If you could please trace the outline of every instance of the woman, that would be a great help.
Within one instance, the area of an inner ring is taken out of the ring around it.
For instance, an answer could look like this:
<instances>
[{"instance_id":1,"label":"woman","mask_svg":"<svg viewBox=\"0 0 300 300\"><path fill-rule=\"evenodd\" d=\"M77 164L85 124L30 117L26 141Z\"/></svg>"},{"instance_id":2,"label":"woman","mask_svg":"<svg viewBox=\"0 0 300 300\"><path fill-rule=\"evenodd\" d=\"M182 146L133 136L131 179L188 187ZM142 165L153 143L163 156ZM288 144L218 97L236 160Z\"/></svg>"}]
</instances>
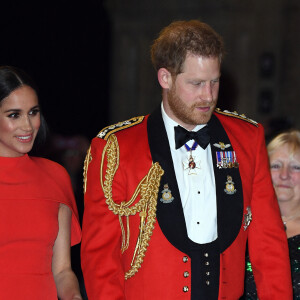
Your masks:
<instances>
[{"instance_id":1,"label":"woman","mask_svg":"<svg viewBox=\"0 0 300 300\"><path fill-rule=\"evenodd\" d=\"M69 178L64 168L53 162L42 158L32 157L28 155L32 148L37 136L44 134L45 126L41 113L35 86L27 75L15 68L5 66L0 68L0 191L0 226L1 230L0 253L0 299L48 300L61 299L73 300L81 299L77 279L71 268L70 257L70 246L80 242L81 235L75 202Z\"/></svg>"},{"instance_id":2,"label":"woman","mask_svg":"<svg viewBox=\"0 0 300 300\"><path fill-rule=\"evenodd\" d=\"M274 138L268 145L267 149L269 154L271 172L273 184L277 197L281 213L283 223L285 227L288 240L290 258L293 284L294 299L300 299L300 131L296 130L283 133ZM248 260L246 270L245 299L257 299L257 296L250 262Z\"/></svg>"}]
</instances>

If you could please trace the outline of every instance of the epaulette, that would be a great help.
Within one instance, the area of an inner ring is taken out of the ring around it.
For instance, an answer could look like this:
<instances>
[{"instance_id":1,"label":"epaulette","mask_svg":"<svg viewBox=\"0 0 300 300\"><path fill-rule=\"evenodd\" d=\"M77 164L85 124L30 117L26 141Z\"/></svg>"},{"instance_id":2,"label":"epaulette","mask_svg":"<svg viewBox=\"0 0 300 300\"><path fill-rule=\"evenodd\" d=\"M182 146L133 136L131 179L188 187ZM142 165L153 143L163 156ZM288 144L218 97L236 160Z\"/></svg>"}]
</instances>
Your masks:
<instances>
[{"instance_id":1,"label":"epaulette","mask_svg":"<svg viewBox=\"0 0 300 300\"><path fill-rule=\"evenodd\" d=\"M138 116L122 122L117 123L113 125L108 126L103 129L98 133L97 137L107 140L110 135L118 131L131 127L140 123L144 120L144 116Z\"/></svg>"},{"instance_id":2,"label":"epaulette","mask_svg":"<svg viewBox=\"0 0 300 300\"><path fill-rule=\"evenodd\" d=\"M248 122L256 126L257 128L258 126L258 122L255 121L245 116L247 115L243 114L238 114L236 111L232 112L231 112L227 110L222 111L220 108L216 108L215 111L217 113L232 117L234 117Z\"/></svg>"}]
</instances>

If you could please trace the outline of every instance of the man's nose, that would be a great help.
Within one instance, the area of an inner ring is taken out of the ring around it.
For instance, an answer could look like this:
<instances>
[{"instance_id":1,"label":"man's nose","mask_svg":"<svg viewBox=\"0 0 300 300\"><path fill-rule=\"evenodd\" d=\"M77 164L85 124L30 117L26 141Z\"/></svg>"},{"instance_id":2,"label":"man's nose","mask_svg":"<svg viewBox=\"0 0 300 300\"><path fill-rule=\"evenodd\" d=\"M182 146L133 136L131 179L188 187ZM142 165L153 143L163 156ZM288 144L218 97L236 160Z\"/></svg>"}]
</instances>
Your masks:
<instances>
[{"instance_id":1,"label":"man's nose","mask_svg":"<svg viewBox=\"0 0 300 300\"><path fill-rule=\"evenodd\" d=\"M207 101L211 102L213 100L213 96L212 87L210 83L208 82L206 82L202 88L201 99Z\"/></svg>"}]
</instances>

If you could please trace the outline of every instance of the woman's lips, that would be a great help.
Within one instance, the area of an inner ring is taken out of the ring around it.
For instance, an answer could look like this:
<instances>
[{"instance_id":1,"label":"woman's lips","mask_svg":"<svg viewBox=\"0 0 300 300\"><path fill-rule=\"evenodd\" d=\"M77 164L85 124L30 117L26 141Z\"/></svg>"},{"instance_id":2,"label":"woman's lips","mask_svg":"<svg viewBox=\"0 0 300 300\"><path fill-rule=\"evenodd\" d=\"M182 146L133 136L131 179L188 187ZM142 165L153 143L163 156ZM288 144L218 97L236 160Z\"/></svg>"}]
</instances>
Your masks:
<instances>
[{"instance_id":1,"label":"woman's lips","mask_svg":"<svg viewBox=\"0 0 300 300\"><path fill-rule=\"evenodd\" d=\"M28 135L16 136L16 138L17 138L19 142L26 143L31 142L33 138L33 134Z\"/></svg>"}]
</instances>

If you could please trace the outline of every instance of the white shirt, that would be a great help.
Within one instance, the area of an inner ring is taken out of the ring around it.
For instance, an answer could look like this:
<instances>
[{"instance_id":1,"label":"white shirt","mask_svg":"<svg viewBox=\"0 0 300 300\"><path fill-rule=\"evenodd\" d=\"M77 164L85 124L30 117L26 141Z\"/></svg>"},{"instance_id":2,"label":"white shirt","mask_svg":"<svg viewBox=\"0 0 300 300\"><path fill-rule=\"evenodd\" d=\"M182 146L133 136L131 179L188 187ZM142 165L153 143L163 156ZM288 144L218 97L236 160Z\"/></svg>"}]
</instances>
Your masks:
<instances>
[{"instance_id":1,"label":"white shirt","mask_svg":"<svg viewBox=\"0 0 300 300\"><path fill-rule=\"evenodd\" d=\"M179 125L165 113L162 103L162 115L168 138L174 167L182 204L187 229L188 237L193 241L200 244L212 242L218 237L217 228L217 210L214 173L213 168L213 164L210 144L205 150L198 146L192 152L192 156L196 165L196 169L189 169L188 164L191 153L183 146L176 150L175 147L175 136L174 127ZM193 131L197 131L205 126L205 124L195 126ZM191 148L195 140L191 140L186 144Z\"/></svg>"}]
</instances>

